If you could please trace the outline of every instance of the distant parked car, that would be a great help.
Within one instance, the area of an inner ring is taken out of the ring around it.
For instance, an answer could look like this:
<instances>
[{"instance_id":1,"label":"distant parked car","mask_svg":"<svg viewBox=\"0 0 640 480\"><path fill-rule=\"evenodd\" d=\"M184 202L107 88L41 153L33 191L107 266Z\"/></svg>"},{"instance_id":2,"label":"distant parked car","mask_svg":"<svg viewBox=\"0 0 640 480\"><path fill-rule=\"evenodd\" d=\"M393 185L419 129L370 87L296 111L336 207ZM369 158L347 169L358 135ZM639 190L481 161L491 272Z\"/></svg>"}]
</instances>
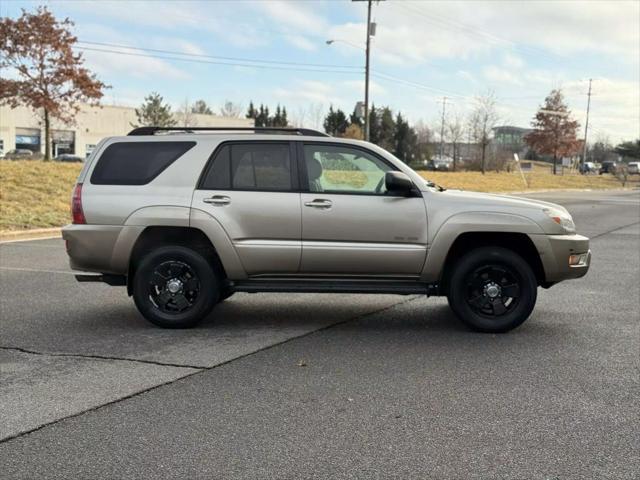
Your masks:
<instances>
[{"instance_id":1,"label":"distant parked car","mask_svg":"<svg viewBox=\"0 0 640 480\"><path fill-rule=\"evenodd\" d=\"M605 173L614 174L616 173L617 166L617 163L613 161L603 161L601 165L599 172L600 176L601 175Z\"/></svg>"},{"instance_id":2,"label":"distant parked car","mask_svg":"<svg viewBox=\"0 0 640 480\"><path fill-rule=\"evenodd\" d=\"M72 154L62 154L57 156L52 160L56 161L63 162L83 162L84 160L83 158Z\"/></svg>"},{"instance_id":3,"label":"distant parked car","mask_svg":"<svg viewBox=\"0 0 640 480\"><path fill-rule=\"evenodd\" d=\"M627 170L629 174L640 174L640 162L629 162L628 165Z\"/></svg>"},{"instance_id":4,"label":"distant parked car","mask_svg":"<svg viewBox=\"0 0 640 480\"><path fill-rule=\"evenodd\" d=\"M438 171L449 171L454 160L449 157L445 157L435 156L427 164L427 170Z\"/></svg>"},{"instance_id":5,"label":"distant parked car","mask_svg":"<svg viewBox=\"0 0 640 480\"><path fill-rule=\"evenodd\" d=\"M15 149L11 150L5 154L4 159L10 160L29 159L33 158L33 151L26 149Z\"/></svg>"},{"instance_id":6,"label":"distant parked car","mask_svg":"<svg viewBox=\"0 0 640 480\"><path fill-rule=\"evenodd\" d=\"M583 162L585 163L580 166L580 173L585 174L596 173L598 170L598 168L594 162Z\"/></svg>"}]
</instances>

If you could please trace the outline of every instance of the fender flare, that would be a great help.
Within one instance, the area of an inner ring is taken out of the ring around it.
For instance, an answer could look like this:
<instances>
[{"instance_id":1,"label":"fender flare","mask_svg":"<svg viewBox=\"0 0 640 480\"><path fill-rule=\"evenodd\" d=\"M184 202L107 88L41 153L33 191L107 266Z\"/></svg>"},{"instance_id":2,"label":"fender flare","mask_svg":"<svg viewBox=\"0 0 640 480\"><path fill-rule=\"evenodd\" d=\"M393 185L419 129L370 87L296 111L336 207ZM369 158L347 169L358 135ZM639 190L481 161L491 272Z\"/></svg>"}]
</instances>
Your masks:
<instances>
[{"instance_id":1,"label":"fender flare","mask_svg":"<svg viewBox=\"0 0 640 480\"><path fill-rule=\"evenodd\" d=\"M465 233L498 233L543 234L541 227L534 221L521 215L495 212L480 212L467 212L456 214L448 218L438 229L429 245L426 261L421 274L421 280L430 283L439 281L450 249L458 237Z\"/></svg>"}]
</instances>

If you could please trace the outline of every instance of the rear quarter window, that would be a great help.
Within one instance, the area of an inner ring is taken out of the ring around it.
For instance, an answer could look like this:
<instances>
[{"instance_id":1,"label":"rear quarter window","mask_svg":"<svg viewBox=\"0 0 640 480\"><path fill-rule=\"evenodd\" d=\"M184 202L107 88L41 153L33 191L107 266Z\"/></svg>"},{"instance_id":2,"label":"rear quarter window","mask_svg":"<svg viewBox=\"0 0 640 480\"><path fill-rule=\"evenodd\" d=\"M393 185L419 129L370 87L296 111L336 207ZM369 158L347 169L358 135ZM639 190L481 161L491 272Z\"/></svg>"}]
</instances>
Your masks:
<instances>
[{"instance_id":1,"label":"rear quarter window","mask_svg":"<svg viewBox=\"0 0 640 480\"><path fill-rule=\"evenodd\" d=\"M151 181L176 160L197 144L194 142L164 142L120 142L109 145L100 156L91 176L91 183L98 185L144 185Z\"/></svg>"}]
</instances>

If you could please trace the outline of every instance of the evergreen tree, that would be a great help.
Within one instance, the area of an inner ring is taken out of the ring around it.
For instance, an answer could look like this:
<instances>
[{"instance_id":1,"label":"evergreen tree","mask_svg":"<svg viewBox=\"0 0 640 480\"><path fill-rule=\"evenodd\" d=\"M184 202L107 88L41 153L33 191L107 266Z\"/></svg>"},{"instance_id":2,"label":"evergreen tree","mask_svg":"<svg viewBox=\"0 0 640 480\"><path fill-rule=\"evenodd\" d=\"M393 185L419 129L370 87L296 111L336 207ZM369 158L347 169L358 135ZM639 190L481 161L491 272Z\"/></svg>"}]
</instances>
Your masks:
<instances>
[{"instance_id":1,"label":"evergreen tree","mask_svg":"<svg viewBox=\"0 0 640 480\"><path fill-rule=\"evenodd\" d=\"M348 123L347 118L344 112L340 109L334 110L331 105L329 111L325 119L323 124L325 132L333 136L340 136L344 134L349 124Z\"/></svg>"},{"instance_id":2,"label":"evergreen tree","mask_svg":"<svg viewBox=\"0 0 640 480\"><path fill-rule=\"evenodd\" d=\"M245 116L246 118L250 118L255 120L257 118L258 114L257 110L256 110L252 101L251 100L249 105L248 110Z\"/></svg>"},{"instance_id":3,"label":"evergreen tree","mask_svg":"<svg viewBox=\"0 0 640 480\"><path fill-rule=\"evenodd\" d=\"M389 107L385 107L382 111L380 118L380 135L379 142L376 144L389 151L394 151L394 136L396 127L392 112Z\"/></svg>"},{"instance_id":4,"label":"evergreen tree","mask_svg":"<svg viewBox=\"0 0 640 480\"><path fill-rule=\"evenodd\" d=\"M414 129L410 127L409 123L398 113L395 121L394 144L394 155L406 163L410 163L417 149L417 135Z\"/></svg>"},{"instance_id":5,"label":"evergreen tree","mask_svg":"<svg viewBox=\"0 0 640 480\"><path fill-rule=\"evenodd\" d=\"M640 159L640 139L633 141L627 141L622 143L615 147L615 151L620 155L626 158Z\"/></svg>"},{"instance_id":6,"label":"evergreen tree","mask_svg":"<svg viewBox=\"0 0 640 480\"><path fill-rule=\"evenodd\" d=\"M369 112L369 141L379 146L381 138L381 126L379 112L373 104Z\"/></svg>"},{"instance_id":7,"label":"evergreen tree","mask_svg":"<svg viewBox=\"0 0 640 480\"><path fill-rule=\"evenodd\" d=\"M170 105L163 103L163 97L156 92L153 92L146 97L144 102L139 109L134 109L138 120L139 126L148 126L171 127L176 125L176 122L171 111Z\"/></svg>"}]
</instances>

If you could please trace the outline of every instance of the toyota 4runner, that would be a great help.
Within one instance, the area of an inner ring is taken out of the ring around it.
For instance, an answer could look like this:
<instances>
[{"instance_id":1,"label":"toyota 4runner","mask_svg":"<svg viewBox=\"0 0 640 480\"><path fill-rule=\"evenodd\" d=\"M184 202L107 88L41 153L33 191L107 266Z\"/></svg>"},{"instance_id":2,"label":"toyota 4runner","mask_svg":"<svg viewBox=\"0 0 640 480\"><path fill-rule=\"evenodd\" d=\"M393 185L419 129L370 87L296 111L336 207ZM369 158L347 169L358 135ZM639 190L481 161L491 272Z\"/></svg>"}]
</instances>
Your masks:
<instances>
[{"instance_id":1,"label":"toyota 4runner","mask_svg":"<svg viewBox=\"0 0 640 480\"><path fill-rule=\"evenodd\" d=\"M589 239L576 234L574 224L567 210L555 204L519 198L443 189L425 180L392 154L370 143L333 137L308 129L253 128L215 129L140 127L123 137L107 138L100 143L85 164L71 198L73 223L62 230L72 269L95 274L77 274L78 281L102 281L112 285L125 285L142 315L156 325L173 328L194 326L219 302L236 292L319 292L445 295L458 318L477 331L505 332L526 321L536 302L538 285L546 288L560 281L585 276L590 265Z\"/></svg>"}]
</instances>

